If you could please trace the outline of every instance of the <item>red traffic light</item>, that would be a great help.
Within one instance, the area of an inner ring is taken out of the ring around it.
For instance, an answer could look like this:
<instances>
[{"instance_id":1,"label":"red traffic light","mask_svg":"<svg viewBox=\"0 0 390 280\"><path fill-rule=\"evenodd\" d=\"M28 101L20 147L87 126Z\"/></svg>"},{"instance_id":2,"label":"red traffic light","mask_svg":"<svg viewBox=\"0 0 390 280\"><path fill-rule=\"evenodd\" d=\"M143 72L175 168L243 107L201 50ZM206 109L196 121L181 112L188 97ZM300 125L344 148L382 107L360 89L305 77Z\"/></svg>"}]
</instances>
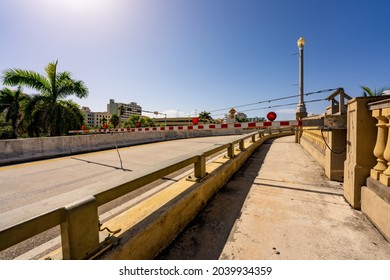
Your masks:
<instances>
[{"instance_id":1,"label":"red traffic light","mask_svg":"<svg viewBox=\"0 0 390 280\"><path fill-rule=\"evenodd\" d=\"M267 119L270 121L274 121L276 119L277 115L275 112L269 112L267 115Z\"/></svg>"},{"instance_id":2,"label":"red traffic light","mask_svg":"<svg viewBox=\"0 0 390 280\"><path fill-rule=\"evenodd\" d=\"M195 126L196 125L199 123L199 119L197 117L193 117L195 118L192 118L192 122Z\"/></svg>"}]
</instances>

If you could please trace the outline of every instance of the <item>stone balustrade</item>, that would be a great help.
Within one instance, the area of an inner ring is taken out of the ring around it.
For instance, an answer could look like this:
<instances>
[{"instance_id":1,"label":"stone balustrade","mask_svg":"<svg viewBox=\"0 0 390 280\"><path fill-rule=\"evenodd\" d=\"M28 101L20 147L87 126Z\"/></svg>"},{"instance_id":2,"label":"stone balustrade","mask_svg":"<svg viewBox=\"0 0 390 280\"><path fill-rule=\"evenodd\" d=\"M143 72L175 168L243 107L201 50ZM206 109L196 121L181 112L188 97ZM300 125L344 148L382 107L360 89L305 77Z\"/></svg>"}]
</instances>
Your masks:
<instances>
[{"instance_id":1,"label":"stone balustrade","mask_svg":"<svg viewBox=\"0 0 390 280\"><path fill-rule=\"evenodd\" d=\"M378 97L365 97L355 98L348 102L347 151L347 156L344 165L344 197L353 208L361 210L390 243L390 132L390 99L387 95Z\"/></svg>"},{"instance_id":2,"label":"stone balustrade","mask_svg":"<svg viewBox=\"0 0 390 280\"><path fill-rule=\"evenodd\" d=\"M390 101L386 99L385 100L371 103L368 105L370 110L372 111L372 115L376 120L377 134L375 146L373 152L376 158L377 163L370 171L370 177L378 181L385 186L388 187L390 186L390 135L389 131L390 127Z\"/></svg>"}]
</instances>

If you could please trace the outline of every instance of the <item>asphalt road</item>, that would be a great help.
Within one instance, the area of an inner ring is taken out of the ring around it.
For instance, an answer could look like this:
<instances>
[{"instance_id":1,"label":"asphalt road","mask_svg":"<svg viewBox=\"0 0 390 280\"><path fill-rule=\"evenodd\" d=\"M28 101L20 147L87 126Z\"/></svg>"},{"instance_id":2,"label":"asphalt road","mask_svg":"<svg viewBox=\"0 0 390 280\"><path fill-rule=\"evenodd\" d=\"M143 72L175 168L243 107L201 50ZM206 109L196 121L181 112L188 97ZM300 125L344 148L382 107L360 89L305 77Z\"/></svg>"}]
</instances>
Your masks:
<instances>
[{"instance_id":1,"label":"asphalt road","mask_svg":"<svg viewBox=\"0 0 390 280\"><path fill-rule=\"evenodd\" d=\"M210 147L232 141L241 136L234 135L232 136L224 136L195 138L161 142L128 147L119 149L120 159L117 150L109 150L73 156L0 167L0 213L5 213L13 209L53 197L71 191L96 182L107 180L124 172L131 172L152 166L157 163L190 153L198 149ZM172 183L186 171L192 169L192 166L174 173L103 206L99 207L99 215L106 213L122 204L158 187L166 186ZM0 252L0 259L12 259L58 236L59 226L26 241Z\"/></svg>"}]
</instances>

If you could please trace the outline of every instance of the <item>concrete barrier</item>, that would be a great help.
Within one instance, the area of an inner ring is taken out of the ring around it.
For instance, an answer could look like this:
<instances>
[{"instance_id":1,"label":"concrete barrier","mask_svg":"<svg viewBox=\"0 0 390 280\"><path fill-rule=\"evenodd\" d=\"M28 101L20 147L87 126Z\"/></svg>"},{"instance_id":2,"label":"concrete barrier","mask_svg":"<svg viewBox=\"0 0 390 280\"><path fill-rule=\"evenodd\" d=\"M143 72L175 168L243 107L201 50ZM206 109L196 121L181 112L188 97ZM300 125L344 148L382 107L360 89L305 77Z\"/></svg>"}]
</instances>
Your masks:
<instances>
[{"instance_id":1,"label":"concrete barrier","mask_svg":"<svg viewBox=\"0 0 390 280\"><path fill-rule=\"evenodd\" d=\"M321 135L321 131L319 130L303 130L303 132L302 136L300 140L300 143L309 153L320 165L323 169L325 169L326 163L325 155L326 147Z\"/></svg>"},{"instance_id":2,"label":"concrete barrier","mask_svg":"<svg viewBox=\"0 0 390 280\"><path fill-rule=\"evenodd\" d=\"M240 134L244 133L242 129L216 129L212 130L173 131L136 132L81 135L54 137L48 137L4 140L0 140L0 166L26 162L30 161L46 159L61 156L69 156L71 155L115 148L115 145L122 147L155 142L198 137L230 135Z\"/></svg>"}]
</instances>

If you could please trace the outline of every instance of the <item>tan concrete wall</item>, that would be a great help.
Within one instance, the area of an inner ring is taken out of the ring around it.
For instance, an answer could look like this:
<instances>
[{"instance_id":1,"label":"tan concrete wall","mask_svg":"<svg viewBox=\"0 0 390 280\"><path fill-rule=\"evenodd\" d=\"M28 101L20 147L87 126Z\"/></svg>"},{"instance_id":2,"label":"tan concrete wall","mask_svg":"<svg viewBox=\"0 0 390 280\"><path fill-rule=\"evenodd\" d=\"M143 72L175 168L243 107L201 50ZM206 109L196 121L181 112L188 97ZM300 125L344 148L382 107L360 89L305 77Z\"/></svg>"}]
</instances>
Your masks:
<instances>
[{"instance_id":1,"label":"tan concrete wall","mask_svg":"<svg viewBox=\"0 0 390 280\"><path fill-rule=\"evenodd\" d=\"M118 147L122 147L134 145L161 141L199 137L226 135L238 134L242 134L242 129L217 129L213 130L172 131L151 132L131 133L97 134L56 137L48 137L5 140L0 140L0 166L5 165L50 158L58 156L66 156L75 154L102 150L115 148L115 141Z\"/></svg>"},{"instance_id":2,"label":"tan concrete wall","mask_svg":"<svg viewBox=\"0 0 390 280\"><path fill-rule=\"evenodd\" d=\"M300 140L300 143L309 153L320 165L321 167L325 169L326 164L325 157L325 151L326 147L324 142L322 138L321 131L319 130L303 130L302 136ZM327 137L326 133L323 137Z\"/></svg>"},{"instance_id":3,"label":"tan concrete wall","mask_svg":"<svg viewBox=\"0 0 390 280\"><path fill-rule=\"evenodd\" d=\"M390 203L386 201L381 197L377 193L371 189L367 187L361 187L361 210L371 221L387 240L390 242Z\"/></svg>"},{"instance_id":4,"label":"tan concrete wall","mask_svg":"<svg viewBox=\"0 0 390 280\"><path fill-rule=\"evenodd\" d=\"M320 165L324 170L327 177L332 180L343 182L344 172L344 167L346 139L346 130L341 130L341 129L329 131L322 131L313 127L305 127L303 131L300 143ZM327 147L329 146L332 150L332 151Z\"/></svg>"}]
</instances>

